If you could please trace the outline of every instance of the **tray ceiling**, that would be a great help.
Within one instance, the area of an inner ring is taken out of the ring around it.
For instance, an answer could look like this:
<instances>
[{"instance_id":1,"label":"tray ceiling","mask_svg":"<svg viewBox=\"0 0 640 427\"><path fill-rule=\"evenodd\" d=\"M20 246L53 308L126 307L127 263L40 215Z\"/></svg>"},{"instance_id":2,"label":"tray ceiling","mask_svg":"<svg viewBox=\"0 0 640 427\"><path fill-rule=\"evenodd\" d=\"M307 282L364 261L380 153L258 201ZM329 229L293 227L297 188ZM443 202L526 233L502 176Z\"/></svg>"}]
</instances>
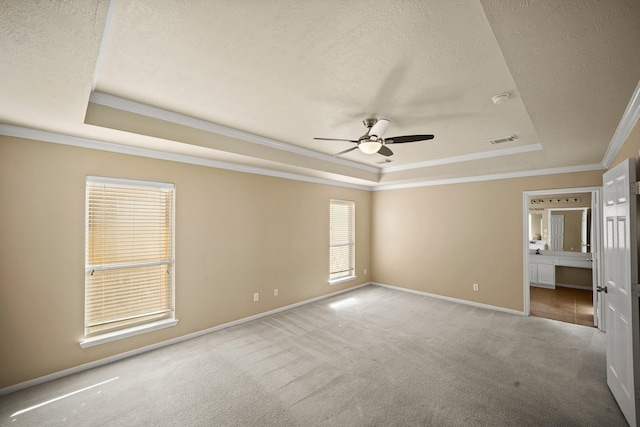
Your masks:
<instances>
[{"instance_id":1,"label":"tray ceiling","mask_svg":"<svg viewBox=\"0 0 640 427\"><path fill-rule=\"evenodd\" d=\"M456 2L446 1L232 1L198 2L138 0L21 2L5 1L0 9L2 96L0 123L182 156L370 186L465 178L495 174L524 173L550 169L579 170L603 168L603 159L640 77L640 3L624 0L539 2L505 0ZM337 158L330 156L351 146L349 142L317 141L314 137L357 139L366 131L362 119L379 116L391 120L386 136L433 133L434 140L390 146L395 153L387 163L382 155L367 155L356 150ZM517 140L493 146L486 140L516 134ZM490 98L503 92L510 96L505 103L494 104Z\"/></svg>"}]
</instances>

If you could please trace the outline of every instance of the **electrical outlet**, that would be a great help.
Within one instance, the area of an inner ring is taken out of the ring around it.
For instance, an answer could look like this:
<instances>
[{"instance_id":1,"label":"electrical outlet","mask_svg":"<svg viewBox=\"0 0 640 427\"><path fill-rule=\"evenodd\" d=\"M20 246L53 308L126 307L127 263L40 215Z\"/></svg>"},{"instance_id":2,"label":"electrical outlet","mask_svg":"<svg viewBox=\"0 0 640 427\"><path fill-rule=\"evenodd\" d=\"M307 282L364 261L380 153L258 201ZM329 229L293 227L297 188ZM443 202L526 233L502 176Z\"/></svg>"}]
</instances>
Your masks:
<instances>
[{"instance_id":1,"label":"electrical outlet","mask_svg":"<svg viewBox=\"0 0 640 427\"><path fill-rule=\"evenodd\" d=\"M253 300L254 302L259 301L259 293L254 293L253 298Z\"/></svg>"},{"instance_id":2,"label":"electrical outlet","mask_svg":"<svg viewBox=\"0 0 640 427\"><path fill-rule=\"evenodd\" d=\"M473 291L479 291L479 285L476 283L474 283L473 286Z\"/></svg>"},{"instance_id":3,"label":"electrical outlet","mask_svg":"<svg viewBox=\"0 0 640 427\"><path fill-rule=\"evenodd\" d=\"M274 289L274 296L278 296L278 289L276 289L278 288Z\"/></svg>"},{"instance_id":4,"label":"electrical outlet","mask_svg":"<svg viewBox=\"0 0 640 427\"><path fill-rule=\"evenodd\" d=\"M367 269L365 267L364 269L364 275L368 274L367 273Z\"/></svg>"}]
</instances>

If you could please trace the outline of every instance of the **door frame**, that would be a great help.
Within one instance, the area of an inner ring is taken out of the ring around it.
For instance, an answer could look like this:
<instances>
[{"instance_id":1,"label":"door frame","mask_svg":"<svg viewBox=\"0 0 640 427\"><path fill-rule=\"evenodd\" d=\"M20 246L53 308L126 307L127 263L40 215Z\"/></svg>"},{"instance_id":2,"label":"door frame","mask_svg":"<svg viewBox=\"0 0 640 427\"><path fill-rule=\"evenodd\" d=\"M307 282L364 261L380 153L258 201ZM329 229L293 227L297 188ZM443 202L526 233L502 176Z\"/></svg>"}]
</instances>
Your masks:
<instances>
[{"instance_id":1,"label":"door frame","mask_svg":"<svg viewBox=\"0 0 640 427\"><path fill-rule=\"evenodd\" d=\"M591 193L592 223L593 232L592 241L592 250L593 248L593 236L596 236L596 245L597 255L593 257L593 264L592 268L595 269L594 278L598 278L593 282L594 304L594 310L599 310L601 322L596 326L602 331L606 330L602 316L603 310L602 304L603 298L598 299L595 287L603 281L602 268L602 252L603 248L602 237L602 208L601 204L602 186L588 187L566 188L541 190L523 191L523 198L523 269L524 273L523 282L524 316L530 316L530 300L529 253L529 198L550 195L572 193Z\"/></svg>"}]
</instances>

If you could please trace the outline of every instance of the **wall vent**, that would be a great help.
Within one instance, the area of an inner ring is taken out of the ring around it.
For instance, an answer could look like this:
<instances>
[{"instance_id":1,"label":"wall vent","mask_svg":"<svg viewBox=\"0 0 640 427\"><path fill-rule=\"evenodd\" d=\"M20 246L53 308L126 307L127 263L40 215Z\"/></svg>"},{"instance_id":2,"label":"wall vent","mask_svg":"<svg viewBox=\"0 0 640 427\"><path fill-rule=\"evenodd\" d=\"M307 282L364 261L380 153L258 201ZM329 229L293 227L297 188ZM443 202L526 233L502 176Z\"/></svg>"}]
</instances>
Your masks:
<instances>
[{"instance_id":1,"label":"wall vent","mask_svg":"<svg viewBox=\"0 0 640 427\"><path fill-rule=\"evenodd\" d=\"M495 144L499 144L509 142L516 141L514 140L518 139L517 135L513 134L513 135L489 139L486 141L488 142L495 145Z\"/></svg>"}]
</instances>

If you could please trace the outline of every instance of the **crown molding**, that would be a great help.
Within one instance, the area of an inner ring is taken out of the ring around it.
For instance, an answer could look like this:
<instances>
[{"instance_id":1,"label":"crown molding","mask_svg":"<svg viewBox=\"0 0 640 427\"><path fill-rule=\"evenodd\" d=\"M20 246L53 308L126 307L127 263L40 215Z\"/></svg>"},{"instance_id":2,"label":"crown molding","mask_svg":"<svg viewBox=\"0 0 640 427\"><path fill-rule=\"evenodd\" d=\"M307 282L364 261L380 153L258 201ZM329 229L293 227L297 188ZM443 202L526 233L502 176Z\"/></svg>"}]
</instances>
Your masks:
<instances>
[{"instance_id":1,"label":"crown molding","mask_svg":"<svg viewBox=\"0 0 640 427\"><path fill-rule=\"evenodd\" d=\"M399 184L384 185L373 187L371 191L380 191L402 189L422 187L466 183L486 181L527 177L568 173L583 172L587 171L602 170L607 169L601 164L592 164L588 165L584 165L563 167L514 172L457 178L423 181Z\"/></svg>"},{"instance_id":2,"label":"crown molding","mask_svg":"<svg viewBox=\"0 0 640 427\"><path fill-rule=\"evenodd\" d=\"M383 168L381 171L382 174L429 167L441 165L482 159L509 155L541 150L544 149L540 143L530 144L509 148L500 149L489 151L431 160L400 166Z\"/></svg>"},{"instance_id":3,"label":"crown molding","mask_svg":"<svg viewBox=\"0 0 640 427\"><path fill-rule=\"evenodd\" d=\"M607 149L603 158L602 163L608 169L618 152L628 137L635 124L640 116L640 82L639 82L620 121L612 139Z\"/></svg>"},{"instance_id":4,"label":"crown molding","mask_svg":"<svg viewBox=\"0 0 640 427\"><path fill-rule=\"evenodd\" d=\"M265 137L189 116L108 94L94 91L90 96L90 102L96 104L177 124L253 143L288 152L371 172L380 173L380 168L365 165L344 159L333 157L329 155Z\"/></svg>"},{"instance_id":5,"label":"crown molding","mask_svg":"<svg viewBox=\"0 0 640 427\"><path fill-rule=\"evenodd\" d=\"M263 168L232 163L192 156L173 153L157 150L136 147L67 135L58 133L27 128L5 124L0 124L0 135L37 140L65 145L131 155L203 166L246 173L268 176L312 183L336 186L366 191L372 190L369 186L353 184L327 179L313 177Z\"/></svg>"},{"instance_id":6,"label":"crown molding","mask_svg":"<svg viewBox=\"0 0 640 427\"><path fill-rule=\"evenodd\" d=\"M608 169L604 164L593 164L543 169L477 176L436 180L425 180L407 183L384 185L362 185L347 183L335 180L313 177L263 168L197 157L144 148L135 147L57 133L5 124L0 124L0 135L37 140L85 148L184 163L227 170L320 184L329 185L365 191L381 191L465 183L538 176L557 174L582 172Z\"/></svg>"}]
</instances>

